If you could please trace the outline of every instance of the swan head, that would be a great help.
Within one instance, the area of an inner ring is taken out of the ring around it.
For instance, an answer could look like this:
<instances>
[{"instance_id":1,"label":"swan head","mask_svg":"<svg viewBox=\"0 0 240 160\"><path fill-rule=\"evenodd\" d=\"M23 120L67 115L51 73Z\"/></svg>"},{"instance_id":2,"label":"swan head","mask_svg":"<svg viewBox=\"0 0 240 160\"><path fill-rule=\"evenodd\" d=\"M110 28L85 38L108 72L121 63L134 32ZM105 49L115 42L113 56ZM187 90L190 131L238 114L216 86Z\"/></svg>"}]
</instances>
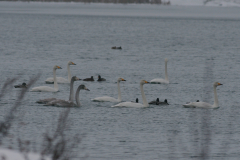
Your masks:
<instances>
[{"instance_id":1,"label":"swan head","mask_svg":"<svg viewBox=\"0 0 240 160\"><path fill-rule=\"evenodd\" d=\"M98 79L101 79L101 77L102 76L98 75Z\"/></svg>"},{"instance_id":2,"label":"swan head","mask_svg":"<svg viewBox=\"0 0 240 160\"><path fill-rule=\"evenodd\" d=\"M71 79L71 80L76 81L82 80L78 78L79 77L73 76Z\"/></svg>"},{"instance_id":3,"label":"swan head","mask_svg":"<svg viewBox=\"0 0 240 160\"><path fill-rule=\"evenodd\" d=\"M168 60L169 59L165 58L165 62L168 62Z\"/></svg>"},{"instance_id":4,"label":"swan head","mask_svg":"<svg viewBox=\"0 0 240 160\"><path fill-rule=\"evenodd\" d=\"M149 83L149 82L145 80L141 80L140 83L142 86L144 84Z\"/></svg>"},{"instance_id":5,"label":"swan head","mask_svg":"<svg viewBox=\"0 0 240 160\"><path fill-rule=\"evenodd\" d=\"M159 102L159 98L158 99L157 97L156 102Z\"/></svg>"},{"instance_id":6,"label":"swan head","mask_svg":"<svg viewBox=\"0 0 240 160\"><path fill-rule=\"evenodd\" d=\"M136 103L138 103L138 98L136 98Z\"/></svg>"},{"instance_id":7,"label":"swan head","mask_svg":"<svg viewBox=\"0 0 240 160\"><path fill-rule=\"evenodd\" d=\"M168 103L166 98L164 101L166 103Z\"/></svg>"},{"instance_id":8,"label":"swan head","mask_svg":"<svg viewBox=\"0 0 240 160\"><path fill-rule=\"evenodd\" d=\"M215 87L222 85L221 83L217 82L216 82L212 85Z\"/></svg>"},{"instance_id":9,"label":"swan head","mask_svg":"<svg viewBox=\"0 0 240 160\"><path fill-rule=\"evenodd\" d=\"M69 60L68 65L77 65L71 61L70 62Z\"/></svg>"},{"instance_id":10,"label":"swan head","mask_svg":"<svg viewBox=\"0 0 240 160\"><path fill-rule=\"evenodd\" d=\"M126 81L126 80L122 78L118 78L118 82L122 81Z\"/></svg>"},{"instance_id":11,"label":"swan head","mask_svg":"<svg viewBox=\"0 0 240 160\"><path fill-rule=\"evenodd\" d=\"M25 81L24 83L22 83L23 86L27 86L26 85Z\"/></svg>"},{"instance_id":12,"label":"swan head","mask_svg":"<svg viewBox=\"0 0 240 160\"><path fill-rule=\"evenodd\" d=\"M52 68L56 70L57 69L62 69L62 68L56 65Z\"/></svg>"},{"instance_id":13,"label":"swan head","mask_svg":"<svg viewBox=\"0 0 240 160\"><path fill-rule=\"evenodd\" d=\"M79 86L80 88L81 89L85 90L90 91L85 85L81 85Z\"/></svg>"}]
</instances>

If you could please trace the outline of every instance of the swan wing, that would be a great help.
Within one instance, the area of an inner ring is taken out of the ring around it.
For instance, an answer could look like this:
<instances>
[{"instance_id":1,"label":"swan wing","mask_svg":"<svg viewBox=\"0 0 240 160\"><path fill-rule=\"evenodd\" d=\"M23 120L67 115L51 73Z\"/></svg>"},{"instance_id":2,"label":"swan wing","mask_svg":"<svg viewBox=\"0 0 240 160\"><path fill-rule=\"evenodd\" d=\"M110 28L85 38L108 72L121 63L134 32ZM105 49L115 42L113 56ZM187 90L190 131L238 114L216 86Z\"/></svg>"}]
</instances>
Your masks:
<instances>
[{"instance_id":1,"label":"swan wing","mask_svg":"<svg viewBox=\"0 0 240 160\"><path fill-rule=\"evenodd\" d=\"M116 105L112 106L113 107L128 107L139 108L146 107L144 105L140 103L128 102L123 102L121 103L120 103Z\"/></svg>"},{"instance_id":2,"label":"swan wing","mask_svg":"<svg viewBox=\"0 0 240 160\"><path fill-rule=\"evenodd\" d=\"M150 83L155 84L169 84L169 81L168 81L164 79L158 78L156 78L152 80L151 79Z\"/></svg>"},{"instance_id":3,"label":"swan wing","mask_svg":"<svg viewBox=\"0 0 240 160\"><path fill-rule=\"evenodd\" d=\"M205 102L190 102L188 103L183 105L184 107L189 108L214 108L213 105L210 104Z\"/></svg>"},{"instance_id":4,"label":"swan wing","mask_svg":"<svg viewBox=\"0 0 240 160\"><path fill-rule=\"evenodd\" d=\"M104 97L99 97L92 99L92 101L97 102L121 102L119 100L112 97L106 96L102 96Z\"/></svg>"},{"instance_id":5,"label":"swan wing","mask_svg":"<svg viewBox=\"0 0 240 160\"><path fill-rule=\"evenodd\" d=\"M61 77L56 77L57 81L57 83L70 83L68 79ZM49 84L53 84L54 83L54 79L52 78L47 78L45 81L45 83Z\"/></svg>"},{"instance_id":6,"label":"swan wing","mask_svg":"<svg viewBox=\"0 0 240 160\"><path fill-rule=\"evenodd\" d=\"M58 92L58 90L51 87L45 86L41 86L37 87L32 88L32 90L30 91L35 92Z\"/></svg>"}]
</instances>

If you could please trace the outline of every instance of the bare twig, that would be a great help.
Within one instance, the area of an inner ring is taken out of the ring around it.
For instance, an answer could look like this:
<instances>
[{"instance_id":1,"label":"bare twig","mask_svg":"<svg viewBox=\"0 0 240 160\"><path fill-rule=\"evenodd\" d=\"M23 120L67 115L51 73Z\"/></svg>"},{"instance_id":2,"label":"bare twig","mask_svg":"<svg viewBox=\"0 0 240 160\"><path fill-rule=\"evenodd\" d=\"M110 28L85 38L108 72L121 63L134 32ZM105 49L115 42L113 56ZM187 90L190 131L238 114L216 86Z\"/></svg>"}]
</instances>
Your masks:
<instances>
[{"instance_id":1,"label":"bare twig","mask_svg":"<svg viewBox=\"0 0 240 160\"><path fill-rule=\"evenodd\" d=\"M2 139L2 138L8 134L8 131L11 126L12 122L14 119L14 114L19 106L20 106L23 99L27 90L31 87L31 85L35 83L38 78L39 80L40 74L38 74L38 75L34 77L30 80L28 84L28 88L23 88L19 94L19 95L14 105L10 110L8 114L3 118L5 119L1 122L0 123L0 143ZM18 78L13 78L9 80L8 79L5 83L2 88L1 91L0 97L2 97L6 94L4 94L7 88L14 83L17 79Z\"/></svg>"}]
</instances>

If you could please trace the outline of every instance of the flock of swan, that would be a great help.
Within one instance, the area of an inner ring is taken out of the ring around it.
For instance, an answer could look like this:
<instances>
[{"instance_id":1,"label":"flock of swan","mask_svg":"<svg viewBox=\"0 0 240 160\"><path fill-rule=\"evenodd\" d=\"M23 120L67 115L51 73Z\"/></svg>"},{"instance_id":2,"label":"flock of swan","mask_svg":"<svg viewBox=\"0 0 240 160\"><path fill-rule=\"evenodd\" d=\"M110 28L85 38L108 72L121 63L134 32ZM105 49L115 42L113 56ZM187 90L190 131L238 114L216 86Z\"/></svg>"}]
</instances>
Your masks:
<instances>
[{"instance_id":1,"label":"flock of swan","mask_svg":"<svg viewBox=\"0 0 240 160\"><path fill-rule=\"evenodd\" d=\"M61 77L56 77L56 70L58 69L62 69L62 68L56 65L53 68L53 78L47 78L45 82L48 84L54 84L54 87L44 86L35 87L30 90L33 92L55 92L59 91L58 84L59 83L70 83L70 90L69 99L68 101L60 99L52 98L42 99L37 101L37 103L39 103L43 104L47 106L73 107L76 106L80 107L80 105L79 94L80 90L85 90L89 91L89 89L84 85L79 85L75 94L75 98L76 104L74 102L74 91L73 87L74 81L77 81L82 80L75 76L71 77L70 65L77 65L69 60L67 67L68 71L68 79ZM169 82L167 70L167 65L168 59L165 59L165 79L156 78L152 80L149 82L145 80L141 80L140 83L140 89L143 103L138 103L138 99L136 99L136 102L122 102L122 100L120 88L120 82L122 81L126 81L126 80L122 78L118 78L117 80L118 94L118 98L108 97L110 96L97 97L90 100L93 102L112 102L119 103L112 106L113 107L134 107L138 108L145 107L149 107L149 104L164 105L168 105L167 99L166 98L164 102L159 102L159 98L155 101L148 103L145 94L144 95L143 85L146 84L150 83L155 84L169 84ZM214 93L214 104L212 105L208 103L199 101L193 102L189 102L183 105L184 107L199 108L217 108L219 107L216 89L216 87L222 85L221 83L217 82L216 81L213 85ZM26 88L26 83L21 84L23 85L17 85L13 87L17 88ZM84 79L84 81L94 81L93 77ZM107 80L103 78L102 79L100 75L98 77L98 81L105 81Z\"/></svg>"}]
</instances>

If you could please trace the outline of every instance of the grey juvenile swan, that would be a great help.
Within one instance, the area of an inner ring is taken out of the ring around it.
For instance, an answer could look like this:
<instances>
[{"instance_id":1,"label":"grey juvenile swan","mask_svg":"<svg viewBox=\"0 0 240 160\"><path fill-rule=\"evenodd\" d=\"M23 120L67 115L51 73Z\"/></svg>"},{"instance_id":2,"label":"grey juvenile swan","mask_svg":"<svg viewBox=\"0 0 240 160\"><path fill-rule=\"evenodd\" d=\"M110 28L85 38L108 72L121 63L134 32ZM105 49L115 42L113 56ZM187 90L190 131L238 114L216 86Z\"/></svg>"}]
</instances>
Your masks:
<instances>
[{"instance_id":1,"label":"grey juvenile swan","mask_svg":"<svg viewBox=\"0 0 240 160\"><path fill-rule=\"evenodd\" d=\"M76 101L76 105L73 101L67 101L59 99L52 101L44 105L47 106L51 106L66 107L79 107L81 106L79 98L79 94L80 90L84 90L91 91L84 85L79 85L79 87L77 89L75 97Z\"/></svg>"}]
</instances>

